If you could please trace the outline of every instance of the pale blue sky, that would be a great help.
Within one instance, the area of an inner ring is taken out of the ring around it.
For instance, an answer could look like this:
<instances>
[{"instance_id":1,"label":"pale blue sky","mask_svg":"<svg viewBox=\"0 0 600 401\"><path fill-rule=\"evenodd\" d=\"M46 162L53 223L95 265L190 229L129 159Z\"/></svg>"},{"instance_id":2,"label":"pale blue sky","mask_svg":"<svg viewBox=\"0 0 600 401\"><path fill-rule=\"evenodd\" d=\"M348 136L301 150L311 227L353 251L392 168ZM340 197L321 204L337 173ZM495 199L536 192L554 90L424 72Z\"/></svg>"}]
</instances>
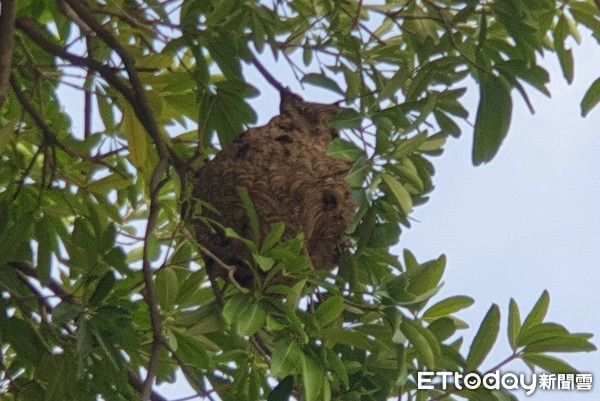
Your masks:
<instances>
[{"instance_id":1,"label":"pale blue sky","mask_svg":"<svg viewBox=\"0 0 600 401\"><path fill-rule=\"evenodd\" d=\"M548 319L565 325L570 331L600 334L600 269L600 108L595 109L585 120L579 116L579 102L590 83L600 75L600 47L586 33L584 45L575 49L576 71L573 85L567 86L552 55L544 65L551 70L551 100L530 90L537 114L531 116L523 103L515 97L515 107L510 132L497 157L486 166L475 168L470 164L472 129L465 126L462 138L448 141L444 155L433 159L437 172L434 178L436 188L427 204L416 209L412 216L417 220L411 229L403 232L398 250L409 248L421 262L446 253L448 259L444 288L436 299L461 294L472 296L478 303L459 315L473 327L464 333L468 344L491 303L498 303L502 310L503 328L498 343L483 367L489 368L509 355L505 327L509 298L515 297L524 317L545 288L552 295ZM278 94L253 71L248 71L249 78L263 93L251 103L259 111L259 124L265 123L278 111ZM538 392L532 397L520 396L521 400L542 401L595 401L599 399L599 385L596 381L593 392ZM310 87L302 93L287 68L271 65L274 75L311 101L327 102L332 98L329 94ZM597 352L576 356L561 354L572 364L584 372L600 373L600 356ZM76 132L81 130L81 95L63 88L66 109L72 116ZM191 395L181 384L162 389L165 395ZM474 120L478 92L472 87L466 98ZM525 365L514 363L507 370L526 373ZM600 345L597 337L592 342Z\"/></svg>"}]
</instances>

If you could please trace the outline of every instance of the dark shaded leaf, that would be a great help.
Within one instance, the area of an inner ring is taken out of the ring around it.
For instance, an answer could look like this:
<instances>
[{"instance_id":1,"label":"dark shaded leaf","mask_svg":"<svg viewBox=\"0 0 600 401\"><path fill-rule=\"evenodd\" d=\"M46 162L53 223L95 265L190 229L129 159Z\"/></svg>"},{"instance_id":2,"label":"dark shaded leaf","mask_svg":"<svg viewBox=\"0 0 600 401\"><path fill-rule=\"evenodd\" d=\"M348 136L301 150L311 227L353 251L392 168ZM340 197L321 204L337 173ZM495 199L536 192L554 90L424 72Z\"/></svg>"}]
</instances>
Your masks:
<instances>
[{"instance_id":1,"label":"dark shaded leaf","mask_svg":"<svg viewBox=\"0 0 600 401\"><path fill-rule=\"evenodd\" d=\"M472 159L474 165L479 165L483 163L491 161L497 153L499 148L507 133L510 125L512 112L512 101L509 87L504 80L488 73L481 77L480 86L480 99L478 107L475 125L474 139Z\"/></svg>"},{"instance_id":2,"label":"dark shaded leaf","mask_svg":"<svg viewBox=\"0 0 600 401\"><path fill-rule=\"evenodd\" d=\"M488 311L476 335L473 340L466 362L468 371L474 371L479 367L491 350L498 336L500 325L500 312L498 306L494 304Z\"/></svg>"}]
</instances>

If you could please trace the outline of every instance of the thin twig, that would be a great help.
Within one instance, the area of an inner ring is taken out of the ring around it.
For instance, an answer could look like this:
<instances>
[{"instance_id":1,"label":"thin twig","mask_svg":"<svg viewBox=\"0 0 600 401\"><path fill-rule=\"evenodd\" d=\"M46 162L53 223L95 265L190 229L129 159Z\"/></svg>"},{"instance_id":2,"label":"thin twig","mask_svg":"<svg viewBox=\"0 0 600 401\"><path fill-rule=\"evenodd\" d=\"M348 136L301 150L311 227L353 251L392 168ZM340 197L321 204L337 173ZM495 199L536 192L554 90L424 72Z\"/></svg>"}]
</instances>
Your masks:
<instances>
[{"instance_id":1,"label":"thin twig","mask_svg":"<svg viewBox=\"0 0 600 401\"><path fill-rule=\"evenodd\" d=\"M86 75L84 86L85 89L84 94L84 138L88 138L91 134L92 126L92 102L93 98L92 94L93 78L93 71L88 68ZM85 36L88 58L93 58L92 41L90 36Z\"/></svg>"},{"instance_id":2,"label":"thin twig","mask_svg":"<svg viewBox=\"0 0 600 401\"><path fill-rule=\"evenodd\" d=\"M34 166L37 159L42 153L44 147L40 146L32 158L30 162L23 173L17 187L17 189L12 198L14 202L18 197L23 188L24 188L26 179L28 178Z\"/></svg>"},{"instance_id":3,"label":"thin twig","mask_svg":"<svg viewBox=\"0 0 600 401\"><path fill-rule=\"evenodd\" d=\"M215 263L228 272L228 277L231 282L240 292L247 293L248 289L240 285L235 278L234 275L237 269L234 265L229 265L224 262L207 248L201 244L191 235L184 228L182 231L186 237L192 241L198 248L203 255L209 257L215 261Z\"/></svg>"},{"instance_id":4,"label":"thin twig","mask_svg":"<svg viewBox=\"0 0 600 401\"><path fill-rule=\"evenodd\" d=\"M269 365L270 365L271 361L271 356L264 342L257 334L254 335L249 337L249 341L254 347L262 356Z\"/></svg>"},{"instance_id":5,"label":"thin twig","mask_svg":"<svg viewBox=\"0 0 600 401\"><path fill-rule=\"evenodd\" d=\"M176 351L169 345L167 341L164 341L164 345L171 354L173 358L177 363L184 375L189 382L193 382L196 386L202 389L201 393L197 393L198 396L203 397L209 397L209 392L206 388L205 384L201 381L197 380L196 375L191 372L188 367L185 361L183 361Z\"/></svg>"},{"instance_id":6,"label":"thin twig","mask_svg":"<svg viewBox=\"0 0 600 401\"><path fill-rule=\"evenodd\" d=\"M262 64L253 53L251 55L252 59L252 63L263 76L267 82L271 85L281 93L285 92L289 92L289 89L287 88L276 79L274 77Z\"/></svg>"}]
</instances>

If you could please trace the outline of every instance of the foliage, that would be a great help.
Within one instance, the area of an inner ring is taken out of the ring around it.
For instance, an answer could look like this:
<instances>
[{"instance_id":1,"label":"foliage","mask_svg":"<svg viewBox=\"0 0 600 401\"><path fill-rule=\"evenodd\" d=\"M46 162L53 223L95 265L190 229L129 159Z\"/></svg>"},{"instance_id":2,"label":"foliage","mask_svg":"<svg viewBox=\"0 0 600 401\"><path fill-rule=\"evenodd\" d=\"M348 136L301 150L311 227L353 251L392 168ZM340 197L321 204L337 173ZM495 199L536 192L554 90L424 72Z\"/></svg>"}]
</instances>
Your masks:
<instances>
[{"instance_id":1,"label":"foliage","mask_svg":"<svg viewBox=\"0 0 600 401\"><path fill-rule=\"evenodd\" d=\"M433 189L431 157L441 154L447 136L458 137L469 114L461 102L469 79L476 81L481 95L474 122L473 164L490 162L509 130L514 96L522 96L532 110L527 92L533 89L548 95L549 74L538 64L541 54L557 54L565 80L573 81L572 43L581 41L579 28L586 27L600 42L600 15L593 1L509 0L482 2L471 0L389 0L384 3L353 0L187 0L113 0L99 1L3 0L0 33L0 94L0 344L0 393L5 400L97 400L164 399L152 389L153 383L172 382L179 368L201 397L226 400L287 400L291 395L304 400L384 400L391 396L421 400L460 397L478 401L515 399L503 391L416 390L416 373L425 369L465 372L478 371L499 335L500 309L492 305L471 345L464 348L458 331L468 326L454 315L475 301L460 295L429 304L441 286L446 257L422 263L406 250L402 261L390 253L415 206L422 204ZM213 155L216 143L226 146L257 119L247 100L259 91L242 75L242 65L256 65L265 51L291 66L299 81L331 90L348 107L330 125L344 129L345 140L335 140L329 154L356 162L348 177L359 211L348 233L350 250L344 253L337 275L309 270L300 238L282 243L283 226L277 225L262 243L246 240L260 269L272 275L285 275L289 280L249 291L219 282L211 289L203 261L202 244L194 243L180 218L181 203L189 196L186 175ZM570 373L575 369L548 353L591 351L590 334L571 334L562 326L544 321L550 297L545 292L523 322L515 301L510 302L508 338L514 353L499 366L517 359L551 372ZM61 83L85 90L83 137L77 134L56 90ZM600 83L595 81L581 102L583 116L600 101Z\"/></svg>"}]
</instances>

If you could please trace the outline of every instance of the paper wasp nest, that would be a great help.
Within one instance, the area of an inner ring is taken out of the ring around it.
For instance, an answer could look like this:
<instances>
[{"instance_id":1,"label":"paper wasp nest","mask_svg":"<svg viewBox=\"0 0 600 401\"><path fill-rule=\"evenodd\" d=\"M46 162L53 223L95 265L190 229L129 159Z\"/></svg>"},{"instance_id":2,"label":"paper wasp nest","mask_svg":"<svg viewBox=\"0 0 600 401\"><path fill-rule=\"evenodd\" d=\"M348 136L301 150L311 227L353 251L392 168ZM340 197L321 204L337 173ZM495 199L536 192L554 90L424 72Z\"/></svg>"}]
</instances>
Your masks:
<instances>
[{"instance_id":1,"label":"paper wasp nest","mask_svg":"<svg viewBox=\"0 0 600 401\"><path fill-rule=\"evenodd\" d=\"M242 237L251 238L252 230L246 210L235 187L245 188L253 203L258 216L262 239L269 233L273 225L279 222L285 222L284 239L296 237L300 232L304 233L306 250L315 269L333 269L339 260L339 243L355 212L355 207L350 198L349 186L344 179L351 166L349 162L326 156L331 141L339 135L338 130L327 126L332 116L341 110L339 106L308 103L293 95L288 95L283 98L280 115L276 116L265 126L252 128L241 134L235 142L225 148L196 172L193 182L193 196L211 204L220 211L221 217L205 209L203 215L213 218L226 227L231 227ZM198 221L193 223L196 239L224 262L237 267L236 277L240 282L249 281L252 274L245 262L253 260L246 247L240 242L227 237L220 231L214 233L204 224ZM222 273L213 261L208 260L206 265L218 274Z\"/></svg>"}]
</instances>

